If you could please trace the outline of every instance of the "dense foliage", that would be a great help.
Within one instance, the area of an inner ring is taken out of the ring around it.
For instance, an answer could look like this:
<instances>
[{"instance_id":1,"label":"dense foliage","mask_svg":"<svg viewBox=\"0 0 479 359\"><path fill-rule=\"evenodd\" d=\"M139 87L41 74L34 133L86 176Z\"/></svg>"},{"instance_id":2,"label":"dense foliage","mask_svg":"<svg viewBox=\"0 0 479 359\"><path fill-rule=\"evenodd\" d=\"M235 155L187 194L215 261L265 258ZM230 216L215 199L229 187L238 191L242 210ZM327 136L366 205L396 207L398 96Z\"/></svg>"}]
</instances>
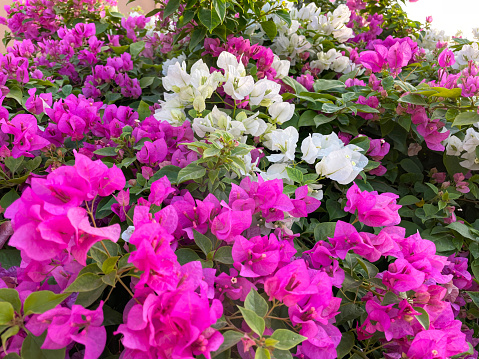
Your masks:
<instances>
[{"instance_id":1,"label":"dense foliage","mask_svg":"<svg viewBox=\"0 0 479 359\"><path fill-rule=\"evenodd\" d=\"M479 303L479 188L479 27L474 40L446 37L444 33L408 19L397 0L317 0L308 2L159 0L157 9L145 15L139 10L126 16L117 12L115 0L15 0L7 9L6 54L0 54L0 306L1 358L103 358L142 359L233 358L254 359L379 358L396 359L477 358Z\"/></svg>"}]
</instances>

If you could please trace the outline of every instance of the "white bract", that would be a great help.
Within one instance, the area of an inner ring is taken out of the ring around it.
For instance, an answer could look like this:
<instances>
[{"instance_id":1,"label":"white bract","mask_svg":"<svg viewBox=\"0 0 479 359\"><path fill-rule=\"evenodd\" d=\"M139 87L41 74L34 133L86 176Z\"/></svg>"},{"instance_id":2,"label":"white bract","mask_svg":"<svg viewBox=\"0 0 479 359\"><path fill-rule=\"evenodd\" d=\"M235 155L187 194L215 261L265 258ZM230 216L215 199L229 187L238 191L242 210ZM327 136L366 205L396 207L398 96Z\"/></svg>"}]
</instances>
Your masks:
<instances>
[{"instance_id":1,"label":"white bract","mask_svg":"<svg viewBox=\"0 0 479 359\"><path fill-rule=\"evenodd\" d=\"M288 76L291 63L287 60L282 60L276 55L274 55L274 58L272 66L276 71L276 74L275 79L281 79L285 77L286 76Z\"/></svg>"},{"instance_id":2,"label":"white bract","mask_svg":"<svg viewBox=\"0 0 479 359\"><path fill-rule=\"evenodd\" d=\"M302 159L306 162L312 164L318 159L320 159L326 156L330 153L334 151L338 150L344 147L343 141L339 139L336 133L332 132L332 133L328 135L324 135L317 133L310 135L304 139L301 148L303 154Z\"/></svg>"},{"instance_id":3,"label":"white bract","mask_svg":"<svg viewBox=\"0 0 479 359\"><path fill-rule=\"evenodd\" d=\"M455 136L450 136L446 141L447 145L446 146L446 154L452 156L460 156L462 151L464 150L462 141L457 137Z\"/></svg>"},{"instance_id":4,"label":"white bract","mask_svg":"<svg viewBox=\"0 0 479 359\"><path fill-rule=\"evenodd\" d=\"M296 146L299 136L297 129L291 126L285 129L279 129L272 131L269 135L271 139L269 142L271 143L270 149L273 151L280 151L281 153L277 154L273 154L267 157L270 162L283 162L290 161L294 160L295 156L295 152Z\"/></svg>"},{"instance_id":5,"label":"white bract","mask_svg":"<svg viewBox=\"0 0 479 359\"><path fill-rule=\"evenodd\" d=\"M183 53L177 57L171 58L173 59L168 59L163 62L162 69L162 74L165 76L167 76L169 67L176 64L177 63L183 63L186 59L186 55Z\"/></svg>"},{"instance_id":6,"label":"white bract","mask_svg":"<svg viewBox=\"0 0 479 359\"><path fill-rule=\"evenodd\" d=\"M425 32L421 39L420 44L421 42L421 46L430 51L432 51L436 49L436 45L438 41L445 42L449 41L450 37L446 35L444 30L432 29L428 29L430 30L425 30Z\"/></svg>"},{"instance_id":7,"label":"white bract","mask_svg":"<svg viewBox=\"0 0 479 359\"><path fill-rule=\"evenodd\" d=\"M225 71L225 78L226 82L223 86L225 92L235 100L242 100L252 92L254 88L254 81L253 77L249 75L247 77L245 68L241 61L237 62L236 56L224 50L220 55L217 62L218 67Z\"/></svg>"},{"instance_id":8,"label":"white bract","mask_svg":"<svg viewBox=\"0 0 479 359\"><path fill-rule=\"evenodd\" d=\"M479 65L479 50L478 43L474 43L471 45L464 45L461 50L456 53L455 56L456 62L452 67L457 69L461 66L465 66L470 62L468 61L472 61L476 63L476 65Z\"/></svg>"},{"instance_id":9,"label":"white bract","mask_svg":"<svg viewBox=\"0 0 479 359\"><path fill-rule=\"evenodd\" d=\"M260 118L258 118L259 112L256 113L248 117L245 112L241 112L236 116L236 120L242 122L245 128L244 134L249 134L255 137L260 136L265 132L268 127L265 121Z\"/></svg>"},{"instance_id":10,"label":"white bract","mask_svg":"<svg viewBox=\"0 0 479 359\"><path fill-rule=\"evenodd\" d=\"M283 102L279 103L275 103L274 106L270 106L268 109L268 113L269 113L272 119L273 123L283 124L285 122L289 121L292 117L294 115L295 105L287 102Z\"/></svg>"},{"instance_id":11,"label":"white bract","mask_svg":"<svg viewBox=\"0 0 479 359\"><path fill-rule=\"evenodd\" d=\"M286 36L282 34L276 37L273 42L273 47L276 54L290 58L291 63L293 66L296 62L297 56L312 47L311 43L307 40L305 36L294 33L290 36Z\"/></svg>"},{"instance_id":12,"label":"white bract","mask_svg":"<svg viewBox=\"0 0 479 359\"><path fill-rule=\"evenodd\" d=\"M124 241L128 243L129 242L131 237L135 230L135 227L133 226L129 226L121 235L121 237Z\"/></svg>"},{"instance_id":13,"label":"white bract","mask_svg":"<svg viewBox=\"0 0 479 359\"><path fill-rule=\"evenodd\" d=\"M163 87L168 91L172 91L176 93L180 93L181 89L190 85L191 77L186 70L186 63L184 60L181 64L178 62L168 67L167 76L164 77L162 81Z\"/></svg>"},{"instance_id":14,"label":"white bract","mask_svg":"<svg viewBox=\"0 0 479 359\"><path fill-rule=\"evenodd\" d=\"M310 66L314 69L316 68L322 71L331 69L337 72L343 72L349 65L350 61L348 57L343 56L341 52L340 52L335 49L331 49L327 52L319 52L317 55L318 60L311 61Z\"/></svg>"},{"instance_id":15,"label":"white bract","mask_svg":"<svg viewBox=\"0 0 479 359\"><path fill-rule=\"evenodd\" d=\"M323 158L316 166L316 172L321 175L336 181L341 184L350 184L364 168L368 162L368 158L359 151L363 150L359 147L354 145L348 145L340 149L333 151Z\"/></svg>"},{"instance_id":16,"label":"white bract","mask_svg":"<svg viewBox=\"0 0 479 359\"><path fill-rule=\"evenodd\" d=\"M233 120L225 113L221 111L215 106L209 114L203 118L194 118L192 128L199 137L204 137L206 133L210 133L214 132L218 129L226 131L230 133L236 137L240 137L246 129L245 128L242 122Z\"/></svg>"}]
</instances>

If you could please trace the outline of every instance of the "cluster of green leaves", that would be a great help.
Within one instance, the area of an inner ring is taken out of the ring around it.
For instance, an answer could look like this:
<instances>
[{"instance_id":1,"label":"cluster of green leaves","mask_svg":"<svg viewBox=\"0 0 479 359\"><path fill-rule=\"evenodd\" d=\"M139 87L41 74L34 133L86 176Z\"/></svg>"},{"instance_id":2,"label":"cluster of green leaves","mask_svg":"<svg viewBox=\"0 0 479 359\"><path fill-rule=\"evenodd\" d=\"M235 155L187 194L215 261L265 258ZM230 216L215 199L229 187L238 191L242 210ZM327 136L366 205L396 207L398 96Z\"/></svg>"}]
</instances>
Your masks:
<instances>
[{"instance_id":1,"label":"cluster of green leaves","mask_svg":"<svg viewBox=\"0 0 479 359\"><path fill-rule=\"evenodd\" d=\"M47 359L57 359L64 358L66 349L52 350L42 350L41 347L46 336L46 332L38 338L26 329L24 325L28 316L35 314L41 314L55 307L69 297L71 293L57 294L50 291L41 291L33 292L23 301L23 306L17 290L3 287L0 291L0 329L3 351L7 354L6 358L13 359L35 359L41 356ZM21 357L14 353L7 353L5 345L7 340L11 337L17 334L20 330L26 330L27 336L22 344L21 353Z\"/></svg>"},{"instance_id":2,"label":"cluster of green leaves","mask_svg":"<svg viewBox=\"0 0 479 359\"><path fill-rule=\"evenodd\" d=\"M224 180L226 174L234 172L239 178L248 172L244 162L243 157L251 152L254 147L237 141L234 136L226 131L218 130L209 135L206 142L200 141L189 143L184 143L189 149L193 150L199 154L200 158L179 171L176 183L179 184L187 181L194 180L185 187L191 191L199 190L201 192L208 190L209 193L217 194L217 198L224 198L226 187Z\"/></svg>"},{"instance_id":3,"label":"cluster of green leaves","mask_svg":"<svg viewBox=\"0 0 479 359\"><path fill-rule=\"evenodd\" d=\"M241 316L240 320L244 320L251 329L258 337L235 330L228 330L223 333L224 341L220 348L212 355L216 358L231 358L230 348L237 344L241 339L249 341L256 347L255 352L255 358L264 359L289 359L293 358L290 350L308 338L298 334L286 327L284 323L284 314L288 312L284 308L275 302L270 306L268 301L254 289L251 289L244 302L244 306L236 305ZM216 325L221 327L226 327L228 323L226 320L227 316L223 316ZM265 327L271 328L275 331L270 335L265 334ZM239 320L230 315L231 319L227 320L231 322L236 322ZM283 317L277 317L277 316L282 309Z\"/></svg>"},{"instance_id":4,"label":"cluster of green leaves","mask_svg":"<svg viewBox=\"0 0 479 359\"><path fill-rule=\"evenodd\" d=\"M213 37L217 37L225 41L229 35L243 34L246 28L254 24L260 24L271 40L276 36L277 31L276 24L272 21L267 19L268 15L275 14L286 21L287 23L291 23L290 15L286 9L281 4L272 6L267 11L263 10L264 6L271 3L266 0L257 1L245 0L226 1L224 0L171 0L164 6L154 10L147 14L151 16L163 10L163 18L169 16L178 12L177 28L184 29L176 36L175 41L179 41L188 35L190 36L189 49L192 52L200 48L203 41L206 36ZM194 28L185 25L194 24ZM178 13L179 8L183 10Z\"/></svg>"}]
</instances>

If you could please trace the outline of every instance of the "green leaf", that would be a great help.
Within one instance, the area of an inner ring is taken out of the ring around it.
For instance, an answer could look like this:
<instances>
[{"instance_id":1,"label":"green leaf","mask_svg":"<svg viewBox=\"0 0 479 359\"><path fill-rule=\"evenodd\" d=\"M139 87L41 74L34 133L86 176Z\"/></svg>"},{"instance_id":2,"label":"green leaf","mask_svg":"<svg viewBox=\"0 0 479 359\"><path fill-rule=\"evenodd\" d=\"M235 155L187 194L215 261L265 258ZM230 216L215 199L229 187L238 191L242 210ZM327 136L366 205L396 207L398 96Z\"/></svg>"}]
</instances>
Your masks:
<instances>
[{"instance_id":1,"label":"green leaf","mask_svg":"<svg viewBox=\"0 0 479 359\"><path fill-rule=\"evenodd\" d=\"M304 112L303 112L300 117L298 123L298 127L308 126L312 126L315 125L315 121L314 120L317 115L316 111L308 110Z\"/></svg>"},{"instance_id":2,"label":"green leaf","mask_svg":"<svg viewBox=\"0 0 479 359\"><path fill-rule=\"evenodd\" d=\"M213 0L213 5L217 14L220 19L220 20L222 23L224 19L226 14L226 4L225 0Z\"/></svg>"},{"instance_id":3,"label":"green leaf","mask_svg":"<svg viewBox=\"0 0 479 359\"><path fill-rule=\"evenodd\" d=\"M123 96L119 93L115 93L109 92L105 95L105 100L108 104L112 104L116 101L120 99Z\"/></svg>"},{"instance_id":4,"label":"green leaf","mask_svg":"<svg viewBox=\"0 0 479 359\"><path fill-rule=\"evenodd\" d=\"M187 248L181 248L176 251L175 250L175 254L179 263L179 264L183 265L187 263L200 260L200 259L197 253L191 249Z\"/></svg>"},{"instance_id":5,"label":"green leaf","mask_svg":"<svg viewBox=\"0 0 479 359\"><path fill-rule=\"evenodd\" d=\"M283 83L284 83L292 88L295 92L295 94L299 94L303 92L308 92L306 88L301 84L299 82L288 76L287 76L282 79Z\"/></svg>"},{"instance_id":6,"label":"green leaf","mask_svg":"<svg viewBox=\"0 0 479 359\"><path fill-rule=\"evenodd\" d=\"M461 96L462 90L461 88L456 88L450 89L439 87L434 87L430 88L438 92L428 95L429 97L433 96L436 97L453 98L457 98Z\"/></svg>"},{"instance_id":7,"label":"green leaf","mask_svg":"<svg viewBox=\"0 0 479 359\"><path fill-rule=\"evenodd\" d=\"M352 348L353 348L355 341L355 337L353 333L351 332L344 332L346 333L342 333L341 341L336 349L337 351L337 357L340 359L350 353Z\"/></svg>"},{"instance_id":8,"label":"green leaf","mask_svg":"<svg viewBox=\"0 0 479 359\"><path fill-rule=\"evenodd\" d=\"M453 126L458 126L475 124L475 123L479 122L479 114L476 113L478 112L462 112L454 119Z\"/></svg>"},{"instance_id":9,"label":"green leaf","mask_svg":"<svg viewBox=\"0 0 479 359\"><path fill-rule=\"evenodd\" d=\"M330 116L329 117L323 114L319 114L314 117L314 122L316 126L317 127L323 124L329 123L330 122L334 120L338 116L334 115Z\"/></svg>"},{"instance_id":10,"label":"green leaf","mask_svg":"<svg viewBox=\"0 0 479 359\"><path fill-rule=\"evenodd\" d=\"M261 26L263 30L269 38L272 42L273 41L277 34L277 28L275 22L271 20L267 21L265 21L261 22Z\"/></svg>"},{"instance_id":11,"label":"green leaf","mask_svg":"<svg viewBox=\"0 0 479 359\"><path fill-rule=\"evenodd\" d=\"M476 306L479 308L479 292L475 292L467 291L466 292L470 297Z\"/></svg>"},{"instance_id":12,"label":"green leaf","mask_svg":"<svg viewBox=\"0 0 479 359\"><path fill-rule=\"evenodd\" d=\"M96 301L103 293L103 292L107 286L107 284L101 283L103 284L99 287L91 291L85 292L80 292L77 297L75 301L75 304L80 305L86 308L88 307Z\"/></svg>"},{"instance_id":13,"label":"green leaf","mask_svg":"<svg viewBox=\"0 0 479 359\"><path fill-rule=\"evenodd\" d=\"M387 78L382 79L381 84L386 91L391 90L394 84L394 78L391 76L385 77Z\"/></svg>"},{"instance_id":14,"label":"green leaf","mask_svg":"<svg viewBox=\"0 0 479 359\"><path fill-rule=\"evenodd\" d=\"M108 274L113 271L120 257L121 256L113 256L115 257L110 257L106 260L104 261L102 265L102 269L103 273Z\"/></svg>"},{"instance_id":15,"label":"green leaf","mask_svg":"<svg viewBox=\"0 0 479 359\"><path fill-rule=\"evenodd\" d=\"M180 0L169 0L164 10L163 17L164 19L169 16L175 12L176 12L179 7L180 3Z\"/></svg>"},{"instance_id":16,"label":"green leaf","mask_svg":"<svg viewBox=\"0 0 479 359\"><path fill-rule=\"evenodd\" d=\"M14 317L14 309L11 303L7 302L0 302L0 325L4 325L10 322Z\"/></svg>"},{"instance_id":17,"label":"green leaf","mask_svg":"<svg viewBox=\"0 0 479 359\"><path fill-rule=\"evenodd\" d=\"M423 97L421 95L415 94L409 94L399 98L398 102L408 103L422 106L426 106L427 104Z\"/></svg>"},{"instance_id":18,"label":"green leaf","mask_svg":"<svg viewBox=\"0 0 479 359\"><path fill-rule=\"evenodd\" d=\"M97 155L108 157L115 157L119 154L116 152L116 148L112 147L105 147L94 151L93 153Z\"/></svg>"},{"instance_id":19,"label":"green leaf","mask_svg":"<svg viewBox=\"0 0 479 359\"><path fill-rule=\"evenodd\" d=\"M251 329L252 330L261 337L262 337L263 334L265 329L265 323L264 319L255 313L254 311L238 306L238 308L241 312L243 317L247 324Z\"/></svg>"},{"instance_id":20,"label":"green leaf","mask_svg":"<svg viewBox=\"0 0 479 359\"><path fill-rule=\"evenodd\" d=\"M118 271L114 270L107 274L101 277L102 282L110 286L115 287L116 282L116 278L117 272Z\"/></svg>"},{"instance_id":21,"label":"green leaf","mask_svg":"<svg viewBox=\"0 0 479 359\"><path fill-rule=\"evenodd\" d=\"M224 351L230 348L238 343L244 336L242 333L235 331L230 330L223 333L224 340L220 347L213 353L212 357L214 357Z\"/></svg>"},{"instance_id":22,"label":"green leaf","mask_svg":"<svg viewBox=\"0 0 479 359\"><path fill-rule=\"evenodd\" d=\"M326 208L329 216L329 220L332 221L332 220L341 218L346 216L347 214L341 207L341 205L337 200L329 199L326 202Z\"/></svg>"},{"instance_id":23,"label":"green leaf","mask_svg":"<svg viewBox=\"0 0 479 359\"><path fill-rule=\"evenodd\" d=\"M151 115L151 112L150 107L147 103L142 100L139 105L137 110L139 115L139 120L142 121L147 117Z\"/></svg>"},{"instance_id":24,"label":"green leaf","mask_svg":"<svg viewBox=\"0 0 479 359\"><path fill-rule=\"evenodd\" d=\"M67 96L71 94L73 87L69 84L62 86L62 90L61 90L64 95Z\"/></svg>"},{"instance_id":25,"label":"green leaf","mask_svg":"<svg viewBox=\"0 0 479 359\"><path fill-rule=\"evenodd\" d=\"M95 22L96 34L97 35L98 35L104 32L109 26L109 24L107 23L103 23Z\"/></svg>"},{"instance_id":26,"label":"green leaf","mask_svg":"<svg viewBox=\"0 0 479 359\"><path fill-rule=\"evenodd\" d=\"M130 45L126 45L122 46L110 46L113 51L114 51L116 55L120 55L124 53L128 50L129 46Z\"/></svg>"},{"instance_id":27,"label":"green leaf","mask_svg":"<svg viewBox=\"0 0 479 359\"><path fill-rule=\"evenodd\" d=\"M113 309L109 306L104 304L103 308L103 312L104 320L102 324L102 326L118 325L123 323L123 314Z\"/></svg>"},{"instance_id":28,"label":"green leaf","mask_svg":"<svg viewBox=\"0 0 479 359\"><path fill-rule=\"evenodd\" d=\"M145 46L145 42L143 41L140 41L130 44L130 53L133 59L134 58L136 57L144 50Z\"/></svg>"},{"instance_id":29,"label":"green leaf","mask_svg":"<svg viewBox=\"0 0 479 359\"><path fill-rule=\"evenodd\" d=\"M281 350L287 350L291 349L302 342L308 338L303 336L289 330L285 329L278 329L272 334L271 338L275 339L279 341L274 347Z\"/></svg>"},{"instance_id":30,"label":"green leaf","mask_svg":"<svg viewBox=\"0 0 479 359\"><path fill-rule=\"evenodd\" d=\"M206 28L202 27L194 30L191 36L189 44L189 50L192 51L205 37L207 32Z\"/></svg>"},{"instance_id":31,"label":"green leaf","mask_svg":"<svg viewBox=\"0 0 479 359\"><path fill-rule=\"evenodd\" d=\"M40 291L32 293L25 299L23 309L24 315L35 314L40 314L54 308L59 304L69 297L71 293L57 294L50 291Z\"/></svg>"},{"instance_id":32,"label":"green leaf","mask_svg":"<svg viewBox=\"0 0 479 359\"><path fill-rule=\"evenodd\" d=\"M365 152L369 150L370 146L370 141L368 137L366 136L362 136L355 138L349 142L351 143L349 144L353 144L359 147L365 151Z\"/></svg>"},{"instance_id":33,"label":"green leaf","mask_svg":"<svg viewBox=\"0 0 479 359\"><path fill-rule=\"evenodd\" d=\"M4 269L8 269L14 266L20 266L21 262L21 258L20 251L16 249L4 249L0 250L0 259L1 267Z\"/></svg>"},{"instance_id":34,"label":"green leaf","mask_svg":"<svg viewBox=\"0 0 479 359\"><path fill-rule=\"evenodd\" d=\"M454 222L448 225L447 224L447 228L450 228L464 237L478 242L479 238L471 232L471 229L465 224L458 222Z\"/></svg>"},{"instance_id":35,"label":"green leaf","mask_svg":"<svg viewBox=\"0 0 479 359\"><path fill-rule=\"evenodd\" d=\"M186 181L197 179L204 177L206 174L206 168L194 162L192 163L191 163L187 166L181 169L178 174L177 183L178 184L182 183Z\"/></svg>"},{"instance_id":36,"label":"green leaf","mask_svg":"<svg viewBox=\"0 0 479 359\"><path fill-rule=\"evenodd\" d=\"M379 271L377 267L368 261L358 256L356 258L361 267L362 267L367 274L368 276L368 278L375 278Z\"/></svg>"},{"instance_id":37,"label":"green leaf","mask_svg":"<svg viewBox=\"0 0 479 359\"><path fill-rule=\"evenodd\" d=\"M151 186L151 184L157 180L166 176L168 179L172 184L176 184L177 180L178 174L181 169L180 167L171 165L166 165L168 166L163 167L150 178L147 185Z\"/></svg>"},{"instance_id":38,"label":"green leaf","mask_svg":"<svg viewBox=\"0 0 479 359\"><path fill-rule=\"evenodd\" d=\"M4 359L23 359L17 354L12 352L10 353L3 358Z\"/></svg>"},{"instance_id":39,"label":"green leaf","mask_svg":"<svg viewBox=\"0 0 479 359\"><path fill-rule=\"evenodd\" d=\"M429 314L427 312L424 308L420 307L413 307L414 310L422 314L420 315L415 317L424 328L425 330L429 330L430 322Z\"/></svg>"},{"instance_id":40,"label":"green leaf","mask_svg":"<svg viewBox=\"0 0 479 359\"><path fill-rule=\"evenodd\" d=\"M10 205L20 197L16 191L13 188L5 194L0 200L0 205L3 209L7 209ZM2 265L3 267L3 262L0 262Z\"/></svg>"},{"instance_id":41,"label":"green leaf","mask_svg":"<svg viewBox=\"0 0 479 359\"><path fill-rule=\"evenodd\" d=\"M403 205L403 206L410 205L420 202L420 199L412 195L407 195L403 197L398 201L398 204Z\"/></svg>"},{"instance_id":42,"label":"green leaf","mask_svg":"<svg viewBox=\"0 0 479 359\"><path fill-rule=\"evenodd\" d=\"M46 337L47 331L45 331L41 336L37 337L30 333L27 336L23 342L21 351L21 355L22 359L64 359L66 349L51 350L41 349Z\"/></svg>"},{"instance_id":43,"label":"green leaf","mask_svg":"<svg viewBox=\"0 0 479 359\"><path fill-rule=\"evenodd\" d=\"M198 15L199 19L204 26L208 29L210 33L221 23L221 20L216 11L217 10L213 11L210 9L203 8L199 10Z\"/></svg>"},{"instance_id":44,"label":"green leaf","mask_svg":"<svg viewBox=\"0 0 479 359\"><path fill-rule=\"evenodd\" d=\"M186 10L188 11L184 11L181 16L180 16L176 25L177 28L181 28L189 23L193 19L195 15L195 11L191 10Z\"/></svg>"},{"instance_id":45,"label":"green leaf","mask_svg":"<svg viewBox=\"0 0 479 359\"><path fill-rule=\"evenodd\" d=\"M24 156L21 156L17 158L10 157L6 158L4 162L6 167L13 173L11 174L16 173L17 169L18 170L24 159Z\"/></svg>"},{"instance_id":46,"label":"green leaf","mask_svg":"<svg viewBox=\"0 0 479 359\"><path fill-rule=\"evenodd\" d=\"M151 85L155 79L155 77L144 77L140 79L139 84L140 82L140 87L143 88L147 87Z\"/></svg>"},{"instance_id":47,"label":"green leaf","mask_svg":"<svg viewBox=\"0 0 479 359\"><path fill-rule=\"evenodd\" d=\"M292 23L290 14L287 10L283 9L276 11L275 14L287 23L289 27L290 27Z\"/></svg>"},{"instance_id":48,"label":"green leaf","mask_svg":"<svg viewBox=\"0 0 479 359\"><path fill-rule=\"evenodd\" d=\"M4 97L9 98L11 98L15 100L21 105L22 105L23 97L22 89L17 85L11 85L13 86L9 86L9 88L10 92Z\"/></svg>"},{"instance_id":49,"label":"green leaf","mask_svg":"<svg viewBox=\"0 0 479 359\"><path fill-rule=\"evenodd\" d=\"M336 89L345 88L345 84L339 80L335 80L319 79L320 80L316 80L313 86L314 90L317 92L330 91L328 90Z\"/></svg>"},{"instance_id":50,"label":"green leaf","mask_svg":"<svg viewBox=\"0 0 479 359\"><path fill-rule=\"evenodd\" d=\"M336 224L336 222L323 222L318 224L317 224L315 228L314 229L314 237L316 242L322 240L326 242L327 238L332 238L334 235Z\"/></svg>"},{"instance_id":51,"label":"green leaf","mask_svg":"<svg viewBox=\"0 0 479 359\"><path fill-rule=\"evenodd\" d=\"M17 290L9 288L3 288L1 289L0 290L0 302L7 302L11 304L16 312L19 313L21 312L21 302Z\"/></svg>"},{"instance_id":52,"label":"green leaf","mask_svg":"<svg viewBox=\"0 0 479 359\"><path fill-rule=\"evenodd\" d=\"M20 327L17 325L14 326L9 328L4 332L2 333L1 338L3 348L6 353L6 349L5 345L7 340L11 337L15 335L19 332Z\"/></svg>"},{"instance_id":53,"label":"green leaf","mask_svg":"<svg viewBox=\"0 0 479 359\"><path fill-rule=\"evenodd\" d=\"M96 274L92 273L85 273L78 277L64 292L88 292L94 290L102 285L103 283L100 276Z\"/></svg>"},{"instance_id":54,"label":"green leaf","mask_svg":"<svg viewBox=\"0 0 479 359\"><path fill-rule=\"evenodd\" d=\"M302 172L298 169L294 168L286 167L286 170L289 178L295 182L298 183L302 183L303 181L303 176Z\"/></svg>"},{"instance_id":55,"label":"green leaf","mask_svg":"<svg viewBox=\"0 0 479 359\"><path fill-rule=\"evenodd\" d=\"M224 246L219 248L218 249L214 255L214 260L225 264L233 264L234 262L233 258L232 257L232 247L230 246Z\"/></svg>"},{"instance_id":56,"label":"green leaf","mask_svg":"<svg viewBox=\"0 0 479 359\"><path fill-rule=\"evenodd\" d=\"M256 350L255 355L255 359L270 359L271 357L270 353L267 349L260 347L259 346Z\"/></svg>"},{"instance_id":57,"label":"green leaf","mask_svg":"<svg viewBox=\"0 0 479 359\"><path fill-rule=\"evenodd\" d=\"M194 240L197 245L206 256L212 249L212 243L210 239L196 230L193 229L194 239Z\"/></svg>"},{"instance_id":58,"label":"green leaf","mask_svg":"<svg viewBox=\"0 0 479 359\"><path fill-rule=\"evenodd\" d=\"M347 108L349 108L358 112L367 113L379 113L379 111L378 110L367 105L361 104L355 104L351 106Z\"/></svg>"},{"instance_id":59,"label":"green leaf","mask_svg":"<svg viewBox=\"0 0 479 359\"><path fill-rule=\"evenodd\" d=\"M265 299L260 295L258 293L255 289L252 288L246 298L244 304L245 308L250 310L254 312L260 316L260 317L264 317L267 313L269 308L267 303Z\"/></svg>"},{"instance_id":60,"label":"green leaf","mask_svg":"<svg viewBox=\"0 0 479 359\"><path fill-rule=\"evenodd\" d=\"M291 352L287 350L284 350L274 349L272 354L274 359L293 359Z\"/></svg>"},{"instance_id":61,"label":"green leaf","mask_svg":"<svg viewBox=\"0 0 479 359\"><path fill-rule=\"evenodd\" d=\"M409 158L405 158L399 163L400 165L406 172L411 173L416 173L420 174L422 173L422 169L418 166L418 164L411 159Z\"/></svg>"}]
</instances>

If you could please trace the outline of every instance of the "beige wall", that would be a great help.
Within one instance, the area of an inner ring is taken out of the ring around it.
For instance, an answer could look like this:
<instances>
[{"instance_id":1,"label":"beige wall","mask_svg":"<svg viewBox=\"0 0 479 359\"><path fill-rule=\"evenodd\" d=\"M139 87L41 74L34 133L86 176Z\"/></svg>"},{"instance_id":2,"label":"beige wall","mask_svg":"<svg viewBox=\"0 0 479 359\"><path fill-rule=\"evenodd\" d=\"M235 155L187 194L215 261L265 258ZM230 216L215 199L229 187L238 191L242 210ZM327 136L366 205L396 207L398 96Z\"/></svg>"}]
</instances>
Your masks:
<instances>
[{"instance_id":1,"label":"beige wall","mask_svg":"<svg viewBox=\"0 0 479 359\"><path fill-rule=\"evenodd\" d=\"M137 0L127 5L128 0L118 0L118 5L120 12L125 14L133 7L141 6L145 13L145 14L155 8L154 0ZM0 16L5 17L6 13L3 7L12 3L12 0L0 0ZM4 53L4 47L2 41L4 34L7 29L6 26L0 25L0 52Z\"/></svg>"}]
</instances>

